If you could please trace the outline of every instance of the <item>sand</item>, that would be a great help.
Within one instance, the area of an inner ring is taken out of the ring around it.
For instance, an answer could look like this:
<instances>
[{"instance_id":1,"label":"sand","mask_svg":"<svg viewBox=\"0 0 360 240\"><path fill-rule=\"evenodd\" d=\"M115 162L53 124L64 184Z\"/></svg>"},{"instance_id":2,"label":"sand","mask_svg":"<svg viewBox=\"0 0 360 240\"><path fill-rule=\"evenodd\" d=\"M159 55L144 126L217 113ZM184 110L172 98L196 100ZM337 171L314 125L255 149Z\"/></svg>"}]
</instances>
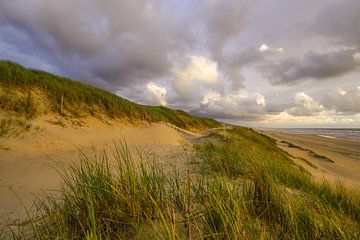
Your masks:
<instances>
[{"instance_id":1,"label":"sand","mask_svg":"<svg viewBox=\"0 0 360 240\"><path fill-rule=\"evenodd\" d=\"M165 123L150 124L141 127L127 126L116 121L105 123L96 119L89 118L83 121L81 127L66 123L60 123L51 116L46 116L33 122L33 126L37 126L41 130L26 134L22 137L16 138L1 139L0 158L0 223L9 222L24 218L26 214L23 207L30 208L36 196L44 192L56 191L60 185L60 178L56 169L60 165L69 166L79 162L79 150L93 157L95 151L103 149L113 149L115 142L126 141L133 153L138 148L143 150L150 156L161 156L164 161L171 159L184 159L185 154L183 149L184 145L189 144L189 140L192 136L190 132L182 131Z\"/></svg>"},{"instance_id":2,"label":"sand","mask_svg":"<svg viewBox=\"0 0 360 240\"><path fill-rule=\"evenodd\" d=\"M292 134L280 132L268 131L261 131L262 133L275 139L280 147L291 155L295 163L302 166L314 176L316 180L321 180L325 179L329 181L343 181L344 183L353 187L360 187L360 142L340 139L328 138L320 136L301 134ZM285 143L281 143L281 141L289 142L302 148L311 150L318 154L327 157L335 162L329 162L324 159L312 156L308 151L297 148L290 147ZM314 166L310 166L306 161L310 162Z\"/></svg>"}]
</instances>

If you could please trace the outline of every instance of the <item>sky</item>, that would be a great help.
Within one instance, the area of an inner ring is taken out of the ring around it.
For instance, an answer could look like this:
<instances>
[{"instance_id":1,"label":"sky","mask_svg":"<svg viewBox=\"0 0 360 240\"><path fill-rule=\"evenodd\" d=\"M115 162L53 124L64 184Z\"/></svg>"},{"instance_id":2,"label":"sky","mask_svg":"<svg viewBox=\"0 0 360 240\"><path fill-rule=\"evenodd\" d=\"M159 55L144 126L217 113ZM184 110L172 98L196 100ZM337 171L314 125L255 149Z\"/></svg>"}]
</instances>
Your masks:
<instances>
[{"instance_id":1,"label":"sky","mask_svg":"<svg viewBox=\"0 0 360 240\"><path fill-rule=\"evenodd\" d=\"M255 127L360 127L360 0L301 0L138 0L1 0L0 5L0 58L17 62L27 67L40 69L92 84L139 103L153 105L160 105L184 110L196 115L211 117L229 123Z\"/></svg>"}]
</instances>

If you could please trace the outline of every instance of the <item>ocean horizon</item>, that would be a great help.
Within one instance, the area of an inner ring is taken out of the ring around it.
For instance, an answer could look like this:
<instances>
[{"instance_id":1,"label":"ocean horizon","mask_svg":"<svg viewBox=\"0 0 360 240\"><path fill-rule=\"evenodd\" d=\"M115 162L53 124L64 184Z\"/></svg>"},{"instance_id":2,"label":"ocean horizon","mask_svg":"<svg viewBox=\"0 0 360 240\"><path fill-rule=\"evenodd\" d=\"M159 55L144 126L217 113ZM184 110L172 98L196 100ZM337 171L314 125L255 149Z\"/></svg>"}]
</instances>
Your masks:
<instances>
[{"instance_id":1,"label":"ocean horizon","mask_svg":"<svg viewBox=\"0 0 360 240\"><path fill-rule=\"evenodd\" d=\"M263 130L269 130L278 131L286 133L299 134L306 134L319 136L327 138L352 140L359 141L360 141L360 128L267 128Z\"/></svg>"}]
</instances>

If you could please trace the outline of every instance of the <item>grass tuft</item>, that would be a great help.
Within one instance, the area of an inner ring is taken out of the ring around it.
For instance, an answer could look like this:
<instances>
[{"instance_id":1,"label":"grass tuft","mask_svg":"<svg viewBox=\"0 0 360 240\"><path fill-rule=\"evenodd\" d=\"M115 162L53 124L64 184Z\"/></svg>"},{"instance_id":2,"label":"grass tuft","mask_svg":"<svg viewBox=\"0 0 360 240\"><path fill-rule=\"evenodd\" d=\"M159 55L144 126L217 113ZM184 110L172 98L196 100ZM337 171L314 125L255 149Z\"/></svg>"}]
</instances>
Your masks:
<instances>
[{"instance_id":1,"label":"grass tuft","mask_svg":"<svg viewBox=\"0 0 360 240\"><path fill-rule=\"evenodd\" d=\"M17 136L21 135L21 133L28 131L29 131L32 126L30 122L25 119L9 117L7 118L0 118L0 138L5 137L13 136Z\"/></svg>"},{"instance_id":2,"label":"grass tuft","mask_svg":"<svg viewBox=\"0 0 360 240\"><path fill-rule=\"evenodd\" d=\"M327 161L330 162L334 163L335 162L331 159L323 155L320 155L313 151L309 149L301 148L303 147L298 146L286 141L281 141L281 143L284 143L288 145L288 147L292 148L296 148L300 150L308 152L310 155L316 158L322 159Z\"/></svg>"}]
</instances>

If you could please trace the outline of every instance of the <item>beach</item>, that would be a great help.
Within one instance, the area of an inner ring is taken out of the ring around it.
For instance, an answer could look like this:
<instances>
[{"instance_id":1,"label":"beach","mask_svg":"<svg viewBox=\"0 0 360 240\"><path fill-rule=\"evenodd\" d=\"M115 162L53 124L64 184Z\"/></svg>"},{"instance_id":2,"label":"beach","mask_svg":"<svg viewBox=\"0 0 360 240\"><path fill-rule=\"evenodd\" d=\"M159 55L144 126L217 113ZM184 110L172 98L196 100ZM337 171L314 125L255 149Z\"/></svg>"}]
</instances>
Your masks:
<instances>
[{"instance_id":1,"label":"beach","mask_svg":"<svg viewBox=\"0 0 360 240\"><path fill-rule=\"evenodd\" d=\"M318 180L338 181L339 180L350 186L359 187L360 185L360 141L342 139L325 136L319 136L307 134L301 134L287 133L279 131L259 131L262 133L276 140L279 147L288 153L296 164L301 166L309 172Z\"/></svg>"}]
</instances>

